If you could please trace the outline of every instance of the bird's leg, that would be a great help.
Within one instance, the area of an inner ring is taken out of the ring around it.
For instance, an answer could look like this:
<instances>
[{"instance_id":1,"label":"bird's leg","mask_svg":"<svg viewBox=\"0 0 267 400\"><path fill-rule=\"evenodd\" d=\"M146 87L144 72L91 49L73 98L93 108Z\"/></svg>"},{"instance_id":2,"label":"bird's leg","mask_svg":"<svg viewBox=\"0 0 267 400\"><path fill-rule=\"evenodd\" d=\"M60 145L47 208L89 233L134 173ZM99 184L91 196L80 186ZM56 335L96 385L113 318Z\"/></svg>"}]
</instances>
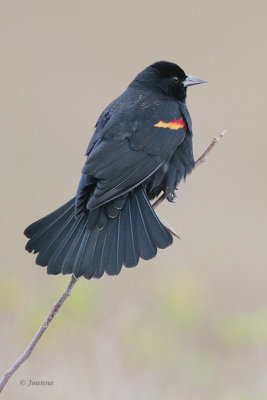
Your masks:
<instances>
[{"instance_id":1,"label":"bird's leg","mask_svg":"<svg viewBox=\"0 0 267 400\"><path fill-rule=\"evenodd\" d=\"M166 197L169 202L176 203L177 201L177 194L176 196L175 192L170 193L167 197Z\"/></svg>"},{"instance_id":2,"label":"bird's leg","mask_svg":"<svg viewBox=\"0 0 267 400\"><path fill-rule=\"evenodd\" d=\"M163 193L152 205L152 206L154 209L159 206L162 202L162 201L166 199L170 202L175 203L177 202L177 196L174 191L166 196L166 193Z\"/></svg>"}]
</instances>

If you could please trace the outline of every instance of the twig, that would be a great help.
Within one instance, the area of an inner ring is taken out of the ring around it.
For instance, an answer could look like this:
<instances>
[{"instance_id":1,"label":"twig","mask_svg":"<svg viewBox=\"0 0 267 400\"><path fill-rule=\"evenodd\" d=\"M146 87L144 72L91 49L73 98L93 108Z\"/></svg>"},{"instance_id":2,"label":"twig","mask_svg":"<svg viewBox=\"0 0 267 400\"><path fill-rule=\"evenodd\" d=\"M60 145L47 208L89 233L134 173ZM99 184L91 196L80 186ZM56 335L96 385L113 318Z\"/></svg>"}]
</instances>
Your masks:
<instances>
[{"instance_id":1,"label":"twig","mask_svg":"<svg viewBox=\"0 0 267 400\"><path fill-rule=\"evenodd\" d=\"M73 287L77 280L77 279L73 274L69 283L63 294L60 298L54 305L48 316L41 326L32 340L26 349L22 354L16 361L4 374L0 382L0 392L2 391L8 381L18 368L24 363L27 358L29 358L34 348L38 342L65 301L71 293ZM207 160L207 156L208 154L219 140L224 136L225 132L224 130L218 137L213 138L212 142L204 152L197 160L194 167L195 168ZM169 224L161 218L160 219L164 226L175 236L179 238L177 234ZM163 194L152 205L154 209L165 199L165 195ZM175 194L174 196L174 202L175 200Z\"/></svg>"},{"instance_id":2,"label":"twig","mask_svg":"<svg viewBox=\"0 0 267 400\"><path fill-rule=\"evenodd\" d=\"M73 274L69 283L63 294L60 298L54 305L47 318L42 324L34 337L26 349L22 354L16 361L4 374L0 382L0 392L1 392L10 378L26 359L30 357L31 353L43 334L46 330L57 313L65 301L71 293L73 287L77 280L77 279Z\"/></svg>"},{"instance_id":3,"label":"twig","mask_svg":"<svg viewBox=\"0 0 267 400\"><path fill-rule=\"evenodd\" d=\"M207 156L209 153L213 148L221 139L224 136L226 132L226 130L224 130L218 137L214 137L212 140L212 141L205 151L203 153L196 161L194 167L194 169L198 167L199 165L203 163L207 160ZM162 194L153 204L152 206L154 209L160 205L165 199L166 198L164 194Z\"/></svg>"},{"instance_id":4,"label":"twig","mask_svg":"<svg viewBox=\"0 0 267 400\"><path fill-rule=\"evenodd\" d=\"M224 135L225 135L226 131L225 129L218 137L214 137L211 143L201 156L199 157L195 163L194 168L198 167L199 165L207 160L207 156L208 154L213 148L221 139Z\"/></svg>"}]
</instances>

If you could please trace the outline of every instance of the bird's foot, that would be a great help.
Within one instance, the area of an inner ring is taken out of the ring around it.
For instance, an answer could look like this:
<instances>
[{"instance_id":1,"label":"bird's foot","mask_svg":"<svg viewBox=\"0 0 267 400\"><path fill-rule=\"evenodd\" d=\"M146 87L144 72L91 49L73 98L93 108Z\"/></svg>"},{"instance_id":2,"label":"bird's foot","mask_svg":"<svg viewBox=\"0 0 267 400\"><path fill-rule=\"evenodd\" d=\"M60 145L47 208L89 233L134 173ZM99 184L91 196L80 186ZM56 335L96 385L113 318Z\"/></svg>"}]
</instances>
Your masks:
<instances>
[{"instance_id":1,"label":"bird's foot","mask_svg":"<svg viewBox=\"0 0 267 400\"><path fill-rule=\"evenodd\" d=\"M176 203L178 199L177 198L176 194L173 192L171 193L167 196L166 197L169 202Z\"/></svg>"}]
</instances>

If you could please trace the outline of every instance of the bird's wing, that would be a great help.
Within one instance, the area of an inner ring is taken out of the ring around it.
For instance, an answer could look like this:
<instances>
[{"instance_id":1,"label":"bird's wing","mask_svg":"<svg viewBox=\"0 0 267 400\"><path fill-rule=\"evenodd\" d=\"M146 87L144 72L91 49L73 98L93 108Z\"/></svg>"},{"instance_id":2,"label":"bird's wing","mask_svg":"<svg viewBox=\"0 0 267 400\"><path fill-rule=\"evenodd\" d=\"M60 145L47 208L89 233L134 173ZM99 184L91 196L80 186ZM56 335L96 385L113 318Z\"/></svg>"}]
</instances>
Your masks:
<instances>
[{"instance_id":1,"label":"bird's wing","mask_svg":"<svg viewBox=\"0 0 267 400\"><path fill-rule=\"evenodd\" d=\"M112 200L132 190L150 177L169 159L177 147L183 140L186 134L187 126L180 109L179 104L173 101L164 101L155 103L136 105L134 104L125 111L111 116L109 120L105 125L101 133L98 132L97 139L90 151L82 171L84 177L93 177L96 184L87 206L90 209L95 208Z\"/></svg>"}]
</instances>

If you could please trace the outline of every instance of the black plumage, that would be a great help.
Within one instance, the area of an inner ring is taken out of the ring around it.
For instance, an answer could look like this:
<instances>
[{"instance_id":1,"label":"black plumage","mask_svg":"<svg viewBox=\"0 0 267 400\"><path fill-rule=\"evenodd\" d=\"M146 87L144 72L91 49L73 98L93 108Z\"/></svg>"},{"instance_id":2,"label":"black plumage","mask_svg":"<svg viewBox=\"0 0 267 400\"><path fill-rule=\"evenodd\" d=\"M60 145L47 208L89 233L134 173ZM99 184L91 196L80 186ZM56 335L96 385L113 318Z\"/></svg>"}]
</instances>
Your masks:
<instances>
[{"instance_id":1,"label":"black plumage","mask_svg":"<svg viewBox=\"0 0 267 400\"><path fill-rule=\"evenodd\" d=\"M47 267L48 274L73 273L76 277L83 276L88 279L93 277L100 278L104 272L110 275L118 275L123 265L130 267L136 266L140 258L150 259L156 255L158 248L165 248L172 243L172 236L160 222L149 201L163 192L167 199L171 200L174 191L179 183L192 169L194 165L192 146L192 128L191 119L185 103L187 86L204 82L199 79L185 74L183 70L175 64L163 61L152 64L140 73L131 83L124 93L112 102L104 111L97 122L95 131L86 152L87 157L82 173L76 196L57 210L26 228L25 235L30 239L25 248L30 252L39 253L35 263Z\"/></svg>"}]
</instances>

